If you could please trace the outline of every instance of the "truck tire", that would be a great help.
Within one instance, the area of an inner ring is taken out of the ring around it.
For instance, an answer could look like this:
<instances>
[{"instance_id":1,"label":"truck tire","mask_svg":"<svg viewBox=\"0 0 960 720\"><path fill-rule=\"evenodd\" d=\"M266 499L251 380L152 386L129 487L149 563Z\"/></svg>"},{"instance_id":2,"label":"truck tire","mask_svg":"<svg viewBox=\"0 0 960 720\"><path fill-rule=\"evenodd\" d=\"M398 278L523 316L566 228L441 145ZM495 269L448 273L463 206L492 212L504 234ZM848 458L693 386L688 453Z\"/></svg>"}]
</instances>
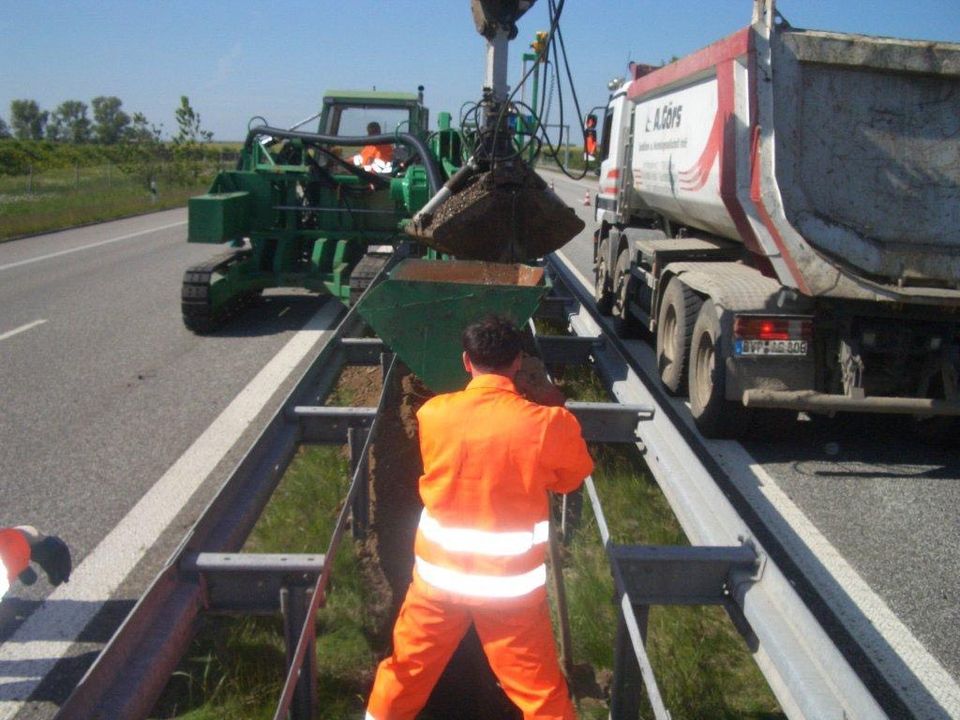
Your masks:
<instances>
[{"instance_id":1,"label":"truck tire","mask_svg":"<svg viewBox=\"0 0 960 720\"><path fill-rule=\"evenodd\" d=\"M708 298L701 305L693 329L689 360L689 389L691 413L700 432L707 438L722 438L735 437L749 427L750 411L739 403L727 400L725 396L725 365L722 351L721 329L713 301Z\"/></svg>"},{"instance_id":2,"label":"truck tire","mask_svg":"<svg viewBox=\"0 0 960 720\"><path fill-rule=\"evenodd\" d=\"M690 356L691 338L698 313L703 302L702 298L676 276L669 281L659 309L656 337L656 358L661 381L670 394L681 395L687 391L687 367Z\"/></svg>"},{"instance_id":3,"label":"truck tire","mask_svg":"<svg viewBox=\"0 0 960 720\"><path fill-rule=\"evenodd\" d=\"M604 316L609 316L613 307L614 299L610 274L606 259L608 252L609 239L603 239L597 247L597 256L595 260L595 272L594 295L598 312Z\"/></svg>"},{"instance_id":4,"label":"truck tire","mask_svg":"<svg viewBox=\"0 0 960 720\"><path fill-rule=\"evenodd\" d=\"M629 311L629 299L634 290L634 282L630 273L631 258L629 248L624 248L618 256L613 277L613 303L612 312L614 319L614 328L617 335L624 338L638 337L641 327L639 321Z\"/></svg>"}]
</instances>

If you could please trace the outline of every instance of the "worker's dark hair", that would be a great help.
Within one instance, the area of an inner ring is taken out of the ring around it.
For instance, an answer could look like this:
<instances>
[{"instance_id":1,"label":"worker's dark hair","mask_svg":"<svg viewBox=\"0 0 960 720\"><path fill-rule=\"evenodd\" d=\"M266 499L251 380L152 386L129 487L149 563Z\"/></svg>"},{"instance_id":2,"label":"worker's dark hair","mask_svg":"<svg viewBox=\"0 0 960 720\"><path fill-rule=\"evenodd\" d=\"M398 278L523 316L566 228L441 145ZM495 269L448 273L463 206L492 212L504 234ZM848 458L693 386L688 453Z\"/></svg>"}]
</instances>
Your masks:
<instances>
[{"instance_id":1,"label":"worker's dark hair","mask_svg":"<svg viewBox=\"0 0 960 720\"><path fill-rule=\"evenodd\" d=\"M470 324L462 331L461 339L463 348L472 363L483 370L499 370L507 368L521 352L522 336L520 331L508 316L489 314Z\"/></svg>"},{"instance_id":2,"label":"worker's dark hair","mask_svg":"<svg viewBox=\"0 0 960 720\"><path fill-rule=\"evenodd\" d=\"M378 135L382 133L381 127L379 123L375 121L373 121L367 124L367 135Z\"/></svg>"}]
</instances>

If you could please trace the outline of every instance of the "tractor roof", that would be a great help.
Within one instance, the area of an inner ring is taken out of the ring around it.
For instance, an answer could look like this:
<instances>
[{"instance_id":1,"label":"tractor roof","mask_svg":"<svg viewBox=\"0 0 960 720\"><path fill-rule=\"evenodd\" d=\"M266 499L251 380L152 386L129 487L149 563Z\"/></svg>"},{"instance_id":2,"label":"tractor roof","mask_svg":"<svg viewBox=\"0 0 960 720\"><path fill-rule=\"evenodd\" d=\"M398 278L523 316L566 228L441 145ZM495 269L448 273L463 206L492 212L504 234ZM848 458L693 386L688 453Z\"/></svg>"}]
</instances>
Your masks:
<instances>
[{"instance_id":1,"label":"tractor roof","mask_svg":"<svg viewBox=\"0 0 960 720\"><path fill-rule=\"evenodd\" d=\"M341 90L328 90L324 96L324 103L343 101L353 103L393 105L400 104L406 105L419 103L418 95L414 93L375 91Z\"/></svg>"}]
</instances>

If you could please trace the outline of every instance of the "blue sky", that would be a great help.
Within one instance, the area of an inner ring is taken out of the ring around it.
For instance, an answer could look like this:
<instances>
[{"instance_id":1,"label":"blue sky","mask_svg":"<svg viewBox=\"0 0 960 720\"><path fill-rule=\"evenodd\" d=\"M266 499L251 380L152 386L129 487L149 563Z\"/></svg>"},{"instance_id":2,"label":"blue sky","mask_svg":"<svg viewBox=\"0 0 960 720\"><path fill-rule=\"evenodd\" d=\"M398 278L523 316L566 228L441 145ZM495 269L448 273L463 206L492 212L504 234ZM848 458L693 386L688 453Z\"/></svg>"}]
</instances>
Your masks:
<instances>
[{"instance_id":1,"label":"blue sky","mask_svg":"<svg viewBox=\"0 0 960 720\"><path fill-rule=\"evenodd\" d=\"M51 111L64 100L116 94L128 112L141 111L168 133L175 129L174 110L185 94L218 140L241 139L250 116L262 115L275 125L289 125L315 112L326 87L412 91L423 83L433 119L444 108L456 114L463 103L477 98L483 77L483 41L473 28L468 0L326 0L270 2L182 0L142 1L96 0L18 2L0 0L0 116L8 121L11 99L32 98ZM607 80L624 72L628 58L652 64L693 51L749 23L751 0L567 0L561 24L583 110L605 102ZM960 42L960 2L956 0L877 0L860 4L844 0L779 0L778 9L795 27ZM518 40L511 45L511 82L519 76L520 56L536 30L547 29L547 0L540 0L522 20Z\"/></svg>"}]
</instances>

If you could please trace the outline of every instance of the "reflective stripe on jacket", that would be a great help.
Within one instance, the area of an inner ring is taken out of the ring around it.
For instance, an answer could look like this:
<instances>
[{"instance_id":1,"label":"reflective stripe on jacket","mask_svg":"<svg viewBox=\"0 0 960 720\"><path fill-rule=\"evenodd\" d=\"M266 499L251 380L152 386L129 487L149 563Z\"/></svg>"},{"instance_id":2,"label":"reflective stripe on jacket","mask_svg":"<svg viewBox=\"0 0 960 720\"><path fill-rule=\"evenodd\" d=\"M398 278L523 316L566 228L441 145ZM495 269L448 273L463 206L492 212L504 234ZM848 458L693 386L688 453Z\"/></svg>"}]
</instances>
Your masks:
<instances>
[{"instance_id":1,"label":"reflective stripe on jacket","mask_svg":"<svg viewBox=\"0 0 960 720\"><path fill-rule=\"evenodd\" d=\"M545 549L549 534L547 491L568 492L577 488L593 468L576 418L564 408L536 405L519 396L510 378L487 373L472 380L464 391L434 397L418 411L421 451L425 468L418 487L425 506L415 540L415 580L439 594L475 604L496 599L539 597L546 583Z\"/></svg>"}]
</instances>

